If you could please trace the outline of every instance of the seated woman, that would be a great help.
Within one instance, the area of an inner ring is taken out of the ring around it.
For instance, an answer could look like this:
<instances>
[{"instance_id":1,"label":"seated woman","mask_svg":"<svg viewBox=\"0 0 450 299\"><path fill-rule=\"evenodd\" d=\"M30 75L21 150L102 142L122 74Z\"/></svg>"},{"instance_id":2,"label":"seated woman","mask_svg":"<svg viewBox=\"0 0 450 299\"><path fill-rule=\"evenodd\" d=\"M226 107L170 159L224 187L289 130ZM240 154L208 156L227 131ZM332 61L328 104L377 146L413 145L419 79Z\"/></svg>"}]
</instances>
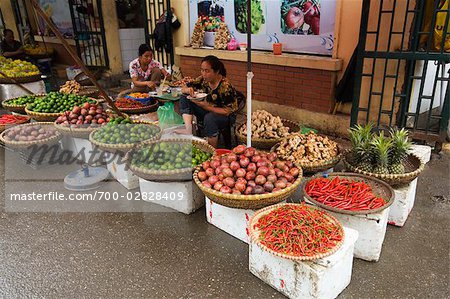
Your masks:
<instances>
[{"instance_id":1,"label":"seated woman","mask_svg":"<svg viewBox=\"0 0 450 299\"><path fill-rule=\"evenodd\" d=\"M135 91L143 92L147 92L156 88L157 84L159 84L162 76L168 77L170 80L170 74L165 70L160 62L153 60L153 51L149 45L145 44L141 44L139 48L139 57L134 60L130 62L129 69L130 76L132 80L131 88Z\"/></svg>"},{"instance_id":2,"label":"seated woman","mask_svg":"<svg viewBox=\"0 0 450 299\"><path fill-rule=\"evenodd\" d=\"M226 70L223 64L217 57L210 55L202 59L201 66L201 76L192 82L182 88L182 92L193 97L195 90L201 90L208 94L204 100L189 99L183 95L180 100L180 111L184 120L187 134L192 134L192 122L194 114L198 120L203 120L207 137L208 143L217 148L219 132L230 125L229 115L237 111L240 94L230 83L226 77Z\"/></svg>"},{"instance_id":3,"label":"seated woman","mask_svg":"<svg viewBox=\"0 0 450 299\"><path fill-rule=\"evenodd\" d=\"M25 59L25 53L20 42L15 40L13 31L10 29L4 29L3 32L4 39L2 40L0 45L1 49L1 54L5 57L13 59Z\"/></svg>"}]
</instances>

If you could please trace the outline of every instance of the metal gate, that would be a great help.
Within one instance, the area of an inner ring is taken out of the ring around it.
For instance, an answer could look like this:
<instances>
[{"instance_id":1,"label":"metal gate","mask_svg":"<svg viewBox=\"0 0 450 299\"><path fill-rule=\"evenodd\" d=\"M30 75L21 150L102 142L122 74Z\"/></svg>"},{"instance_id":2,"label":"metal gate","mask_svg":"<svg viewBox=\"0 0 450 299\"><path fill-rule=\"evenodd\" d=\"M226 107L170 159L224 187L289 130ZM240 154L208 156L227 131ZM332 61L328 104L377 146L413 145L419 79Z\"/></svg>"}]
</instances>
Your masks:
<instances>
[{"instance_id":1,"label":"metal gate","mask_svg":"<svg viewBox=\"0 0 450 299\"><path fill-rule=\"evenodd\" d=\"M363 5L358 50L358 58L355 75L355 88L352 107L351 124L372 122L379 128L395 125L409 129L414 139L440 143L446 138L449 115L450 78L449 73L450 53L445 51L445 38L450 37L449 26L450 9L442 5L446 0L425 0L421 1L405 0L364 0ZM437 40L437 29L443 34L442 41Z\"/></svg>"},{"instance_id":2,"label":"metal gate","mask_svg":"<svg viewBox=\"0 0 450 299\"><path fill-rule=\"evenodd\" d=\"M34 40L31 32L30 19L28 12L26 8L26 4L24 0L11 0L11 4L14 11L14 16L16 23L17 29L19 33L19 37L22 42L23 43L28 42L25 40L26 36L29 40Z\"/></svg>"},{"instance_id":3,"label":"metal gate","mask_svg":"<svg viewBox=\"0 0 450 299\"><path fill-rule=\"evenodd\" d=\"M109 68L109 63L102 12L101 0L69 0L69 4L73 27L75 41L78 55L86 65L91 68L101 68L99 69Z\"/></svg>"},{"instance_id":4,"label":"metal gate","mask_svg":"<svg viewBox=\"0 0 450 299\"><path fill-rule=\"evenodd\" d=\"M154 31L159 20L165 17L165 20L172 20L172 13L170 9L171 5L171 0L146 0L142 3L144 4L143 11L145 12L146 22L145 30L146 38L146 43L150 45L154 51L155 60L159 61L164 67L168 67L174 65L174 56L173 41L172 30L168 30L168 34L169 44L172 45L169 49L163 48L162 51L156 51ZM164 16L165 12L168 15Z\"/></svg>"},{"instance_id":5,"label":"metal gate","mask_svg":"<svg viewBox=\"0 0 450 299\"><path fill-rule=\"evenodd\" d=\"M4 28L5 30L5 26L3 14L1 10L1 7L0 9L0 35L4 34L3 33Z\"/></svg>"}]
</instances>

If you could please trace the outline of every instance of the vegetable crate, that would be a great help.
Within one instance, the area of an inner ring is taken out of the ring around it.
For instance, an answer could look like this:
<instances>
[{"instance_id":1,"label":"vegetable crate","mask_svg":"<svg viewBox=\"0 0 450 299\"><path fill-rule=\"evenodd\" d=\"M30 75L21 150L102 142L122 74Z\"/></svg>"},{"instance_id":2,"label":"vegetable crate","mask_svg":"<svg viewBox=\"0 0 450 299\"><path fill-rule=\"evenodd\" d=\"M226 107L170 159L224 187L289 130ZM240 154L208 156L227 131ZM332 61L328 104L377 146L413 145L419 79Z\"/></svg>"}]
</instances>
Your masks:
<instances>
[{"instance_id":1,"label":"vegetable crate","mask_svg":"<svg viewBox=\"0 0 450 299\"><path fill-rule=\"evenodd\" d=\"M139 177L135 175L132 171L128 169L124 159L124 155L118 152L114 153L107 152L105 156L107 163L107 168L110 172L113 177L122 185L129 190L134 189L139 187Z\"/></svg>"},{"instance_id":2,"label":"vegetable crate","mask_svg":"<svg viewBox=\"0 0 450 299\"><path fill-rule=\"evenodd\" d=\"M336 252L327 257L311 261L295 261L276 256L262 249L251 240L249 250L249 268L250 272L283 294L290 298L335 298L350 284L351 277L355 244L358 238L358 233L356 230L344 227L345 235L344 243Z\"/></svg>"},{"instance_id":3,"label":"vegetable crate","mask_svg":"<svg viewBox=\"0 0 450 299\"><path fill-rule=\"evenodd\" d=\"M207 198L206 199L206 217L208 222L213 225L245 243L249 243L249 236L247 226L248 226L248 222L255 212L254 210L246 209L229 208L216 203Z\"/></svg>"},{"instance_id":4,"label":"vegetable crate","mask_svg":"<svg viewBox=\"0 0 450 299\"><path fill-rule=\"evenodd\" d=\"M410 183L405 186L394 188L395 195L395 199L393 203L390 208L388 219L389 224L401 227L404 225L414 205L417 183L417 178Z\"/></svg>"},{"instance_id":5,"label":"vegetable crate","mask_svg":"<svg viewBox=\"0 0 450 299\"><path fill-rule=\"evenodd\" d=\"M371 214L353 215L336 213L336 212L327 211L333 216L345 227L351 228L358 231L359 237L355 245L354 254L355 257L368 261L378 261L381 254L382 247L384 240L387 226L389 211L390 207L380 212Z\"/></svg>"},{"instance_id":6,"label":"vegetable crate","mask_svg":"<svg viewBox=\"0 0 450 299\"><path fill-rule=\"evenodd\" d=\"M139 184L142 198L147 201L172 209L185 214L190 214L203 207L205 201L205 197L203 193L191 179L191 181L177 182L158 182L150 181L140 178L139 179Z\"/></svg>"},{"instance_id":7,"label":"vegetable crate","mask_svg":"<svg viewBox=\"0 0 450 299\"><path fill-rule=\"evenodd\" d=\"M75 138L65 135L64 135L60 142L64 151L70 151L73 157L81 161L90 165L97 164L105 164L102 159L103 155L102 156L103 151L94 148L93 144L89 140L81 138Z\"/></svg>"}]
</instances>

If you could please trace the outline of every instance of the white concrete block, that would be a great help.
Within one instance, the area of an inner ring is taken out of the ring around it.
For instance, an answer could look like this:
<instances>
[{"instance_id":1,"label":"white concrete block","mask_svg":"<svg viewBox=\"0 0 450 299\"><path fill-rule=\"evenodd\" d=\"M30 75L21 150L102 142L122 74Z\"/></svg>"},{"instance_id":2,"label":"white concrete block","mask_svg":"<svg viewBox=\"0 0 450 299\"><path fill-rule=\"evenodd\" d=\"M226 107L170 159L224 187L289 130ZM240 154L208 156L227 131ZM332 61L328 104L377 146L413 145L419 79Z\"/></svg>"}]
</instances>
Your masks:
<instances>
[{"instance_id":1,"label":"white concrete block","mask_svg":"<svg viewBox=\"0 0 450 299\"><path fill-rule=\"evenodd\" d=\"M29 95L30 94L21 88L19 88L14 84L0 84L0 99L1 101L13 98L20 97L25 95ZM43 80L38 81L29 83L23 83L22 85L28 89L36 94L41 94L46 93L45 84Z\"/></svg>"},{"instance_id":2,"label":"white concrete block","mask_svg":"<svg viewBox=\"0 0 450 299\"><path fill-rule=\"evenodd\" d=\"M405 223L414 205L416 193L417 182L417 178L407 185L396 188L394 188L395 198L393 203L390 208L388 219L389 224L402 227Z\"/></svg>"},{"instance_id":3,"label":"white concrete block","mask_svg":"<svg viewBox=\"0 0 450 299\"><path fill-rule=\"evenodd\" d=\"M285 259L271 254L263 250L254 242L250 242L249 251L249 268L250 272L283 294L290 298L320 298L322 299L335 298L350 284L353 261L353 254L355 243L358 238L358 231L344 227L345 235L344 242L341 247L333 254L327 257L313 261L294 261Z\"/></svg>"},{"instance_id":4,"label":"white concrete block","mask_svg":"<svg viewBox=\"0 0 450 299\"><path fill-rule=\"evenodd\" d=\"M389 211L389 207L381 212L372 214L354 215L343 214L327 211L332 215L344 226L350 228L357 230L359 234L359 237L355 245L354 257L369 261L378 261L380 256L385 236L387 226Z\"/></svg>"},{"instance_id":5,"label":"white concrete block","mask_svg":"<svg viewBox=\"0 0 450 299\"><path fill-rule=\"evenodd\" d=\"M139 182L141 193L141 199L170 208L185 214L191 214L203 206L205 202L205 197L203 193L193 181L179 182L157 182L149 181L139 178Z\"/></svg>"},{"instance_id":6,"label":"white concrete block","mask_svg":"<svg viewBox=\"0 0 450 299\"><path fill-rule=\"evenodd\" d=\"M254 210L231 208L220 205L212 201L206 197L206 217L208 222L213 225L229 234L238 239L244 242L249 243L248 222L251 217L255 212Z\"/></svg>"},{"instance_id":7,"label":"white concrete block","mask_svg":"<svg viewBox=\"0 0 450 299\"><path fill-rule=\"evenodd\" d=\"M428 163L430 161L431 157L431 147L426 145L418 145L414 144L412 147L412 148L411 152L420 158L424 163Z\"/></svg>"},{"instance_id":8,"label":"white concrete block","mask_svg":"<svg viewBox=\"0 0 450 299\"><path fill-rule=\"evenodd\" d=\"M134 189L139 187L139 178L131 170L127 169L127 166L122 155L118 154L111 154L107 159L107 168L115 179L127 189Z\"/></svg>"}]
</instances>

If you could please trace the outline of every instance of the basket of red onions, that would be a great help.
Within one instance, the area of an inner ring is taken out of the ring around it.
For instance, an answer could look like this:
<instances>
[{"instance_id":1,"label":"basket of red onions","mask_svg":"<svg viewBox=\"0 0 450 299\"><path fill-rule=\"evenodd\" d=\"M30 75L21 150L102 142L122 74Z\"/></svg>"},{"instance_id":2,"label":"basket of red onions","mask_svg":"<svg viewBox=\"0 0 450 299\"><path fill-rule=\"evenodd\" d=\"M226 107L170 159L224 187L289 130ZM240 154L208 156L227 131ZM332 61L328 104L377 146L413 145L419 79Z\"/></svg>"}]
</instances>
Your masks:
<instances>
[{"instance_id":1,"label":"basket of red onions","mask_svg":"<svg viewBox=\"0 0 450 299\"><path fill-rule=\"evenodd\" d=\"M202 163L194 172L194 180L198 186L209 199L221 205L233 208L252 209L257 209L283 201L293 194L299 186L302 178L302 169L292 162L279 160L276 153L267 153L259 152L251 147L247 148L243 145L239 145L233 149L231 153L220 156L215 156L210 160Z\"/></svg>"}]
</instances>

